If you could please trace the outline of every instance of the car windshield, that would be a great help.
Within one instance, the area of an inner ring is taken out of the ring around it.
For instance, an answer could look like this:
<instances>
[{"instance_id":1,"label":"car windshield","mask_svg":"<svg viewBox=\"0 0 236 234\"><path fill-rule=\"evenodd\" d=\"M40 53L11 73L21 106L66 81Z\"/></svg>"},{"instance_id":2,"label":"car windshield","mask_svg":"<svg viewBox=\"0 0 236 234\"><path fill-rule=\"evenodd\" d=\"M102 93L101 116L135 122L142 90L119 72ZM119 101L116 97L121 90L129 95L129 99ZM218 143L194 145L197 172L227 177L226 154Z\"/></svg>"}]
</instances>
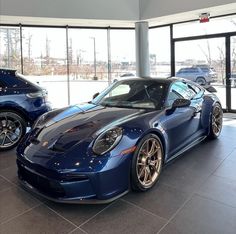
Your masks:
<instances>
[{"instance_id":1,"label":"car windshield","mask_svg":"<svg viewBox=\"0 0 236 234\"><path fill-rule=\"evenodd\" d=\"M104 106L113 107L127 108L148 109L161 109L164 105L166 93L166 85L164 82L162 83L156 80L149 80L151 79L146 80L142 79L143 80L139 80L126 80L117 82L110 87L93 100L93 103Z\"/></svg>"}]
</instances>

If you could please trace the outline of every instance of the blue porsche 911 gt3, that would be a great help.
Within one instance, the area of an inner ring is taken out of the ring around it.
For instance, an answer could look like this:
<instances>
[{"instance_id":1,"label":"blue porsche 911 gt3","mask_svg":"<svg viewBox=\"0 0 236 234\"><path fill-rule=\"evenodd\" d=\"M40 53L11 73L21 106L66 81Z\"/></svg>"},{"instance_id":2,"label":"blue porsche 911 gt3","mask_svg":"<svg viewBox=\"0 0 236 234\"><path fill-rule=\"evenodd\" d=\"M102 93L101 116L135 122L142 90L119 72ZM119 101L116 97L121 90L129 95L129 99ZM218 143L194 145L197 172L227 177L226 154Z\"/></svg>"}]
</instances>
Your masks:
<instances>
[{"instance_id":1,"label":"blue porsche 911 gt3","mask_svg":"<svg viewBox=\"0 0 236 234\"><path fill-rule=\"evenodd\" d=\"M109 202L125 194L130 188L140 191L145 191L153 187L159 179L163 165L206 138L217 138L221 132L223 111L219 99L212 93L195 83L182 79L175 78L165 79L143 78L129 78L114 83L103 92L96 95L91 102L52 111L41 116L35 123L33 128L23 139L17 149L17 161L19 178L23 186L29 190L51 200L59 202L84 203L104 203Z\"/></svg>"}]
</instances>

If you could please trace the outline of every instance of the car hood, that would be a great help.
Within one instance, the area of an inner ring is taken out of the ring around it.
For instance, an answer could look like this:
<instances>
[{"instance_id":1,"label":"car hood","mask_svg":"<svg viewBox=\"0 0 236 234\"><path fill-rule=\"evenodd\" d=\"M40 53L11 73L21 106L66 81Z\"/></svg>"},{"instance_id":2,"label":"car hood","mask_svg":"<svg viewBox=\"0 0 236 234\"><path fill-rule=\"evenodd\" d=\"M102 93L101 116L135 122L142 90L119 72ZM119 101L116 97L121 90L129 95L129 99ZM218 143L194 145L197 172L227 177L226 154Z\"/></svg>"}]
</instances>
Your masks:
<instances>
[{"instance_id":1,"label":"car hood","mask_svg":"<svg viewBox=\"0 0 236 234\"><path fill-rule=\"evenodd\" d=\"M55 151L60 152L64 152L71 149L74 146L78 144L88 144L99 135L99 134L107 129L118 126L143 114L145 110L110 107L97 106L93 104L88 104L84 105L73 106L63 110L61 113L57 113L53 118L47 120L44 124L40 126L36 126L31 133L29 137L31 143L35 146L31 146L36 149L35 150L39 151L45 148Z\"/></svg>"}]
</instances>

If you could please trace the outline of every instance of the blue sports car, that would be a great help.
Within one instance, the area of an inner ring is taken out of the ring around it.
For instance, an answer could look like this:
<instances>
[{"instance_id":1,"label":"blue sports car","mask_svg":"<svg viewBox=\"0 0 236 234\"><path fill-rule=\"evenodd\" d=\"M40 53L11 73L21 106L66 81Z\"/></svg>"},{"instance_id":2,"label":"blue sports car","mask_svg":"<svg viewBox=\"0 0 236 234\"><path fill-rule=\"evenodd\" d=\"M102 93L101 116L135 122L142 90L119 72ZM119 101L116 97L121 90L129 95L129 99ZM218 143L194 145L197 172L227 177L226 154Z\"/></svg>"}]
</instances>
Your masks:
<instances>
[{"instance_id":1,"label":"blue sports car","mask_svg":"<svg viewBox=\"0 0 236 234\"><path fill-rule=\"evenodd\" d=\"M104 203L109 202L125 194L131 189L145 191L153 187L159 179L163 165L206 138L217 138L221 131L223 114L220 101L214 94L193 82L177 78L164 79L144 78L130 78L114 83L100 94L96 94L91 102L52 111L41 116L36 122L32 130L26 135L17 149L17 161L19 178L23 186L29 190L51 200L59 202L82 203Z\"/></svg>"},{"instance_id":2,"label":"blue sports car","mask_svg":"<svg viewBox=\"0 0 236 234\"><path fill-rule=\"evenodd\" d=\"M26 132L28 127L30 127L39 116L51 110L50 104L47 100L47 91L39 86L28 81L24 76L20 74L14 69L0 68L0 150L8 150L14 148L19 142Z\"/></svg>"}]
</instances>

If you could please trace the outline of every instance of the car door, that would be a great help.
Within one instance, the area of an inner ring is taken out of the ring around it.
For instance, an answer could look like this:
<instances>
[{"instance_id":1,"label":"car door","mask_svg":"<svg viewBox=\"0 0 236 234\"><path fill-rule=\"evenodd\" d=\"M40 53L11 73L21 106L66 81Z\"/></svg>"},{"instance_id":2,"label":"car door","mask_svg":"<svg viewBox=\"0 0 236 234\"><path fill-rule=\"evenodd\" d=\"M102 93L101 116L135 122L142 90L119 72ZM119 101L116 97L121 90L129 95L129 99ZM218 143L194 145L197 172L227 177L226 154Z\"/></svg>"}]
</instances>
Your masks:
<instances>
[{"instance_id":1,"label":"car door","mask_svg":"<svg viewBox=\"0 0 236 234\"><path fill-rule=\"evenodd\" d=\"M164 123L162 123L166 133L168 137L168 157L172 156L192 142L200 135L199 131L201 128L200 126L201 122L200 118L201 110L201 104L202 100L201 98L195 99L197 93L192 87L188 85L188 82L176 81L178 82L173 83L169 91L167 100L167 104L170 108L176 98L182 98L189 99L191 102L190 106L178 108L176 108L174 112L170 114L167 114Z\"/></svg>"}]
</instances>

